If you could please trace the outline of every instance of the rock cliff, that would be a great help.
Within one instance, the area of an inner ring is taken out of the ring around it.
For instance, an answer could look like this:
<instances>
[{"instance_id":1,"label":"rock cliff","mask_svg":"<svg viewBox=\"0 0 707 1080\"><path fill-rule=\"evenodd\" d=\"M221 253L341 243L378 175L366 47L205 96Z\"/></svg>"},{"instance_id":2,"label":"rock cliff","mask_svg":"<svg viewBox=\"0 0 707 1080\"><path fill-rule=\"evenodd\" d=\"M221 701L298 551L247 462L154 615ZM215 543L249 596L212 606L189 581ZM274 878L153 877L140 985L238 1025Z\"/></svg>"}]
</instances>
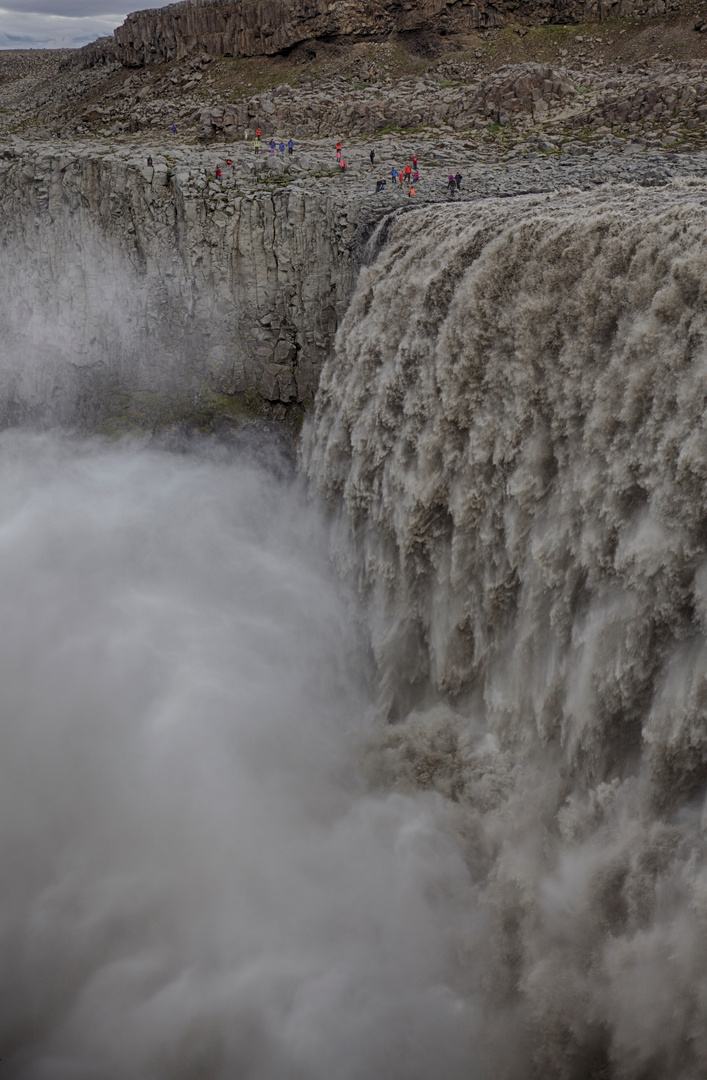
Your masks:
<instances>
[{"instance_id":1,"label":"rock cliff","mask_svg":"<svg viewBox=\"0 0 707 1080\"><path fill-rule=\"evenodd\" d=\"M64 419L73 417L79 398L90 411L92 398L106 397L106 383L139 389L257 395L281 407L309 399L355 280L356 262L352 246L357 223L366 218L357 196L338 188L311 193L294 184L261 183L256 191L226 190L204 177L160 163L151 168L131 150L106 153L14 144L0 155L0 282L5 298L1 328L4 354L2 400L45 409Z\"/></svg>"},{"instance_id":2,"label":"rock cliff","mask_svg":"<svg viewBox=\"0 0 707 1080\"><path fill-rule=\"evenodd\" d=\"M302 42L331 37L357 38L383 35L428 32L443 36L482 28L503 26L508 21L535 23L570 23L636 13L657 14L680 7L679 0L414 0L246 0L187 0L161 8L135 12L115 31L120 59L126 66L142 66L173 61L200 50L216 56L263 56L286 52Z\"/></svg>"},{"instance_id":3,"label":"rock cliff","mask_svg":"<svg viewBox=\"0 0 707 1080\"><path fill-rule=\"evenodd\" d=\"M115 32L123 64L139 66L173 60L199 49L214 55L272 55L289 49L301 42L332 35L353 37L428 29L440 32L499 25L502 1L471 3L466 0L451 0L450 5L440 0L419 0L415 3L377 0L267 0L250 0L241 3L186 0L163 8L132 13Z\"/></svg>"}]
</instances>

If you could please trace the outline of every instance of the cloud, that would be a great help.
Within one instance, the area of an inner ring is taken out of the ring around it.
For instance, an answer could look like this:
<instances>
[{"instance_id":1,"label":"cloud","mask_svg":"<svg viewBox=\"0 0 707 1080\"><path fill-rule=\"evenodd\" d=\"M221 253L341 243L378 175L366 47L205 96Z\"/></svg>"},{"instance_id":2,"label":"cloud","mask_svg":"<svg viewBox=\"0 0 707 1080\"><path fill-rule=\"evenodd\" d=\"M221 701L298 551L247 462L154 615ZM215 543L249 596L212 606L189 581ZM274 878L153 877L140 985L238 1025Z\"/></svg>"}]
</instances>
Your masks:
<instances>
[{"instance_id":1,"label":"cloud","mask_svg":"<svg viewBox=\"0 0 707 1080\"><path fill-rule=\"evenodd\" d=\"M0 8L0 49L53 48L72 48L79 47L101 36L110 36L115 28L123 22L127 13L140 5L135 3L127 10L116 10L115 0L6 0ZM152 2L143 6L161 6Z\"/></svg>"},{"instance_id":2,"label":"cloud","mask_svg":"<svg viewBox=\"0 0 707 1080\"><path fill-rule=\"evenodd\" d=\"M0 8L0 49L55 48L72 48L79 47L101 36L112 35L114 29L125 17L121 14L89 15L82 17L69 17L43 13L15 12Z\"/></svg>"},{"instance_id":3,"label":"cloud","mask_svg":"<svg viewBox=\"0 0 707 1080\"><path fill-rule=\"evenodd\" d=\"M116 6L115 0L4 0L2 7L2 16L12 13L25 13L31 15L51 15L63 18L92 18L104 15L123 18L125 16L115 16Z\"/></svg>"}]
</instances>

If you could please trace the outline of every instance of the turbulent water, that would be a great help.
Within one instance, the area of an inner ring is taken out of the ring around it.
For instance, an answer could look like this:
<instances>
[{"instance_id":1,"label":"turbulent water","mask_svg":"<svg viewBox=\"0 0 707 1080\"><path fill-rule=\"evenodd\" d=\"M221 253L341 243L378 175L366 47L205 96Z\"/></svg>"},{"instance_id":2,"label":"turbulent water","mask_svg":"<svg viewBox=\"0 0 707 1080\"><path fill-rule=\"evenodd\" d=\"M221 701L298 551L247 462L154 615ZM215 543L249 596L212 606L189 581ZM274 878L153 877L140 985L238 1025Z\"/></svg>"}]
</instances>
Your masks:
<instances>
[{"instance_id":1,"label":"turbulent water","mask_svg":"<svg viewBox=\"0 0 707 1080\"><path fill-rule=\"evenodd\" d=\"M382 704L392 721L369 764L382 788L439 790L456 805L459 837L488 931L486 950L468 954L472 991L515 1049L514 1063L523 1077L685 1079L707 1074L707 875L704 802L707 783L707 254L707 190L688 184L649 194L630 189L426 209L394 223L376 262L365 269L323 378L304 452L308 472L333 515L337 566L367 603Z\"/></svg>"},{"instance_id":2,"label":"turbulent water","mask_svg":"<svg viewBox=\"0 0 707 1080\"><path fill-rule=\"evenodd\" d=\"M258 432L233 444L119 444L14 430L0 435L0 1074L16 1080L691 1080L707 1075L707 649L707 246L707 189L686 184L657 191L622 189L422 209L383 226L337 339L303 443L304 479Z\"/></svg>"}]
</instances>

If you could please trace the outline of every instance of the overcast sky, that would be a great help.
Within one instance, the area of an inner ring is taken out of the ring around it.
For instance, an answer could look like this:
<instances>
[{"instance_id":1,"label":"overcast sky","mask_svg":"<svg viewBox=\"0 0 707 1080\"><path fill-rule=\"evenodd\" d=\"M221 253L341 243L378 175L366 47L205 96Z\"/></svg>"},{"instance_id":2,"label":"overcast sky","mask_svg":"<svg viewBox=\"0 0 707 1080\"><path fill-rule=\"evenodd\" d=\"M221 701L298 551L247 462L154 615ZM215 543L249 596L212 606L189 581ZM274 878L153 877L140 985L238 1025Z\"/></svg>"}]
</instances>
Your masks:
<instances>
[{"instance_id":1,"label":"overcast sky","mask_svg":"<svg viewBox=\"0 0 707 1080\"><path fill-rule=\"evenodd\" d=\"M100 36L112 34L114 28L121 23L129 11L161 6L168 0L134 0L125 4L125 0L0 0L0 49L78 47Z\"/></svg>"}]
</instances>

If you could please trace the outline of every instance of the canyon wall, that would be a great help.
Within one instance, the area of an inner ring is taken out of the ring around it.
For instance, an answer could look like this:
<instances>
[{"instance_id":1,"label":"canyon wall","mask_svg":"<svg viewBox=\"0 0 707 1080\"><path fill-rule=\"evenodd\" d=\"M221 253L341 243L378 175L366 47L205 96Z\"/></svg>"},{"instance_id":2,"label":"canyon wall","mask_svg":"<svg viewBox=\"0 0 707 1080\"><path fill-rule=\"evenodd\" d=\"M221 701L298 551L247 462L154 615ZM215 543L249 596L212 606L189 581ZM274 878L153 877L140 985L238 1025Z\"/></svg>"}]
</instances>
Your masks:
<instances>
[{"instance_id":1,"label":"canyon wall","mask_svg":"<svg viewBox=\"0 0 707 1080\"><path fill-rule=\"evenodd\" d=\"M354 0L241 0L240 4L228 0L188 0L161 8L131 13L115 32L120 60L129 67L163 63L200 51L213 55L244 56L270 55L285 52L302 42L319 38L344 36L352 39L415 32L429 32L445 35L504 25L509 22L532 23L573 23L591 19L640 14L658 15L680 6L679 0L492 0L404 0Z\"/></svg>"},{"instance_id":2,"label":"canyon wall","mask_svg":"<svg viewBox=\"0 0 707 1080\"><path fill-rule=\"evenodd\" d=\"M159 165L151 169L131 151L111 153L15 145L4 150L0 159L0 280L6 300L2 317L2 398L20 407L49 408L60 420L72 417L78 399L97 381L95 400L105 393L105 380L136 389L161 389L256 395L280 406L309 400L356 278L355 225L365 217L358 198L335 188L311 193L293 184L284 189L263 184L253 193L197 191L192 173Z\"/></svg>"}]
</instances>

